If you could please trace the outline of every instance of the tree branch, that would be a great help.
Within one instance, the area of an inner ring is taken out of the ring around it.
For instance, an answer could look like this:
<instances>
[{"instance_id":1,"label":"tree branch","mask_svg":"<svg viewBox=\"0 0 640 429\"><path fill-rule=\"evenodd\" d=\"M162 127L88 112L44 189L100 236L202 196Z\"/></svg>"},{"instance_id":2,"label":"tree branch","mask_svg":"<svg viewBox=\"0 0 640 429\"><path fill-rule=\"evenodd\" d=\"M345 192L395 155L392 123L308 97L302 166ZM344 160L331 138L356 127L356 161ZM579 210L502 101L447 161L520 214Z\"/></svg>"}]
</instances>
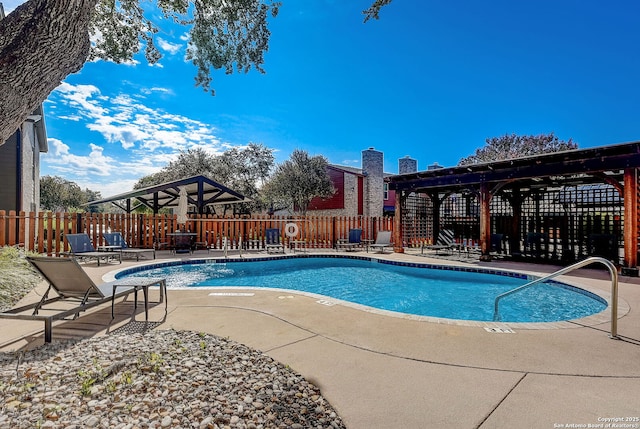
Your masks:
<instances>
[{"instance_id":1,"label":"tree branch","mask_svg":"<svg viewBox=\"0 0 640 429\"><path fill-rule=\"evenodd\" d=\"M97 0L28 0L0 21L0 104L2 111L0 118L0 144L4 143L16 130L22 122L60 83L68 75L81 69L89 53L88 23Z\"/></svg>"}]
</instances>

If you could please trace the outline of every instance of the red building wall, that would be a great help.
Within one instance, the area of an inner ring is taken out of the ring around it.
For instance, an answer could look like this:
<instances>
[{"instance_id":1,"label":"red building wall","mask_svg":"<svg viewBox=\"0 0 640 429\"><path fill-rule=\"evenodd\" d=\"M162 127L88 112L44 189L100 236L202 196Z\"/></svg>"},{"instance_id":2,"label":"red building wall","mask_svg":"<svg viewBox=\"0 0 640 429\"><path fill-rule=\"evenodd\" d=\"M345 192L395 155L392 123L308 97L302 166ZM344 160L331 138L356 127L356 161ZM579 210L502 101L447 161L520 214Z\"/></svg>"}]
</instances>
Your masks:
<instances>
[{"instance_id":1,"label":"red building wall","mask_svg":"<svg viewBox=\"0 0 640 429\"><path fill-rule=\"evenodd\" d=\"M328 174L336 191L332 197L325 199L317 197L312 200L309 205L309 210L319 210L342 209L344 208L344 172L330 167L328 169Z\"/></svg>"}]
</instances>

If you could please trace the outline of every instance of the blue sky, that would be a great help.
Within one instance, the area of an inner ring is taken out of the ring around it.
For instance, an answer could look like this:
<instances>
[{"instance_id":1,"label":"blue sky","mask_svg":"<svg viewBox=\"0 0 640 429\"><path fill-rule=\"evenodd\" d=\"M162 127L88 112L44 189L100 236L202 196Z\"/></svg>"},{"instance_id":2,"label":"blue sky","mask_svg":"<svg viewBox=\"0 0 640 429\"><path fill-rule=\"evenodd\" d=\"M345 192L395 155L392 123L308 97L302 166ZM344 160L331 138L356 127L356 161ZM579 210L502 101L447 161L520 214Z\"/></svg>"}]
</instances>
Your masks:
<instances>
[{"instance_id":1,"label":"blue sky","mask_svg":"<svg viewBox=\"0 0 640 429\"><path fill-rule=\"evenodd\" d=\"M363 24L361 12L372 0L284 0L279 16L270 23L272 37L264 66L267 73L225 75L223 71L214 73L215 97L194 86L195 68L184 60L186 42L184 26L164 25L158 40L164 57L157 66L149 66L141 56L136 64L120 65L104 62L87 63L79 73L69 76L44 104L50 151L42 156L42 174L59 175L107 196L128 191L139 177L159 170L180 151L201 146L212 153L253 142L275 149L278 163L286 159L295 148L326 156L331 163L360 167L360 152L370 146L384 152L385 171L397 172L398 159L407 155L417 159L420 170L435 162L449 167L484 145L486 138L512 133L535 134L554 132L562 140L571 138L583 148L640 140L640 25L640 3L633 0L607 2L591 0L491 0L483 2L467 0L396 0L382 11L380 20ZM22 1L4 0L5 11L10 12Z\"/></svg>"}]
</instances>

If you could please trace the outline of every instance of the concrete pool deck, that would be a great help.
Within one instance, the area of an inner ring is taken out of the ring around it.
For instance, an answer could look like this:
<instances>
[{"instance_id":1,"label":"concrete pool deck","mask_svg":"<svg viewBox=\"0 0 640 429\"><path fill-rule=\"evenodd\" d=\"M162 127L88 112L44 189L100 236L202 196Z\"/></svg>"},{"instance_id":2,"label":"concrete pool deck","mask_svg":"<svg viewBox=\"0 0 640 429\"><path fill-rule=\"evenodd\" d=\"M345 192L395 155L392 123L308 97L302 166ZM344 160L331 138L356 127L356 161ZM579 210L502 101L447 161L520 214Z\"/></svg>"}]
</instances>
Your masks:
<instances>
[{"instance_id":1,"label":"concrete pool deck","mask_svg":"<svg viewBox=\"0 0 640 429\"><path fill-rule=\"evenodd\" d=\"M621 308L618 321L618 340L609 339L610 322L606 317L538 329L534 326L517 324L478 326L443 321L437 322L390 316L288 291L247 290L248 294L239 294L237 289L169 290L168 315L156 328L201 331L229 338L260 350L297 371L319 387L350 429L389 428L485 428L640 427L640 383L640 278L620 277L619 293ZM131 321L130 307L120 305L115 323L109 326L111 308L107 305L74 321L54 323L53 340L103 335L116 329L139 326L143 309L139 305L135 323ZM42 344L42 323L0 320L0 350L5 351ZM560 279L607 296L611 290L608 274L605 270L584 269ZM539 274L554 272L559 267L495 261L482 266ZM110 271L137 264L126 260L120 265L83 264L85 269L97 283ZM438 264L465 264L407 254L350 254ZM164 315L164 304L150 307L150 321L161 321ZM197 252L193 257L216 257L221 255Z\"/></svg>"}]
</instances>

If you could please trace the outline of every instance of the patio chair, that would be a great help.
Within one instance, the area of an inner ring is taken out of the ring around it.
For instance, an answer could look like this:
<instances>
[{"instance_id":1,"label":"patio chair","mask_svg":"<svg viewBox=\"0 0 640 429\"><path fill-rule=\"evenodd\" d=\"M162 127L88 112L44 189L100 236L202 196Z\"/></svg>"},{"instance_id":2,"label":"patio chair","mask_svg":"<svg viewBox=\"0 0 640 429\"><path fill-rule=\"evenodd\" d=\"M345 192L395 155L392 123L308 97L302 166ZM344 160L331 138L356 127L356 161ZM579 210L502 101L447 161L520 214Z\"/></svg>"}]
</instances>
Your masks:
<instances>
[{"instance_id":1,"label":"patio chair","mask_svg":"<svg viewBox=\"0 0 640 429\"><path fill-rule=\"evenodd\" d=\"M86 233L80 233L78 234L65 234L64 236L70 247L70 252L61 252L62 255L68 255L76 259L86 259L91 260L93 259L97 261L97 265L100 266L101 259L103 259L108 263L110 259L116 258L121 264L121 252L100 252L95 249L89 237Z\"/></svg>"},{"instance_id":2,"label":"patio chair","mask_svg":"<svg viewBox=\"0 0 640 429\"><path fill-rule=\"evenodd\" d=\"M392 246L391 241L391 231L379 231L376 238L375 242L368 247L375 249L384 254L384 249Z\"/></svg>"},{"instance_id":3,"label":"patio chair","mask_svg":"<svg viewBox=\"0 0 640 429\"><path fill-rule=\"evenodd\" d=\"M271 251L284 253L284 247L280 240L280 230L277 228L268 228L265 232L265 246L267 253L271 253Z\"/></svg>"},{"instance_id":4,"label":"patio chair","mask_svg":"<svg viewBox=\"0 0 640 429\"><path fill-rule=\"evenodd\" d=\"M447 254L457 247L456 243L454 241L454 232L449 229L441 229L434 245L423 245L421 249L421 254L425 250L433 250L437 254L441 251L446 251Z\"/></svg>"},{"instance_id":5,"label":"patio chair","mask_svg":"<svg viewBox=\"0 0 640 429\"><path fill-rule=\"evenodd\" d=\"M129 255L136 257L136 261L138 261L141 254L152 252L154 260L156 256L156 250L154 249L133 248L128 246L124 238L120 232L115 232L111 233L104 233L102 234L108 247L117 247L116 251L119 250L123 256Z\"/></svg>"},{"instance_id":6,"label":"patio chair","mask_svg":"<svg viewBox=\"0 0 640 429\"><path fill-rule=\"evenodd\" d=\"M115 288L116 281L97 286L82 268L75 259L63 257L28 257L26 258L49 284L48 289L43 295L39 302L8 310L0 314L0 318L43 321L45 325L45 342L51 342L52 336L52 322L56 320L69 320L70 315L74 319L79 318L79 313L96 306L111 301L113 306L115 299L136 291L135 286L119 286ZM64 308L52 308L51 303L65 303ZM56 293L56 297L48 298L52 290ZM145 301L145 309L148 302Z\"/></svg>"},{"instance_id":7,"label":"patio chair","mask_svg":"<svg viewBox=\"0 0 640 429\"><path fill-rule=\"evenodd\" d=\"M362 229L349 229L348 239L343 239L339 240L336 244L336 250L343 248L347 251L354 250L358 247L362 247L362 243L361 239L362 233Z\"/></svg>"},{"instance_id":8,"label":"patio chair","mask_svg":"<svg viewBox=\"0 0 640 429\"><path fill-rule=\"evenodd\" d=\"M503 256L507 254L507 247L506 249L507 237L503 234L491 234L490 239L490 253Z\"/></svg>"},{"instance_id":9,"label":"patio chair","mask_svg":"<svg viewBox=\"0 0 640 429\"><path fill-rule=\"evenodd\" d=\"M196 234L188 231L177 231L172 233L166 234L172 238L171 243L169 247L172 254L184 253L188 253L192 254L194 250L194 245Z\"/></svg>"},{"instance_id":10,"label":"patio chair","mask_svg":"<svg viewBox=\"0 0 640 429\"><path fill-rule=\"evenodd\" d=\"M619 263L619 254L618 237L613 234L598 233L600 234L589 234L587 238L587 255L592 256L599 256L610 260L615 263Z\"/></svg>"},{"instance_id":11,"label":"patio chair","mask_svg":"<svg viewBox=\"0 0 640 429\"><path fill-rule=\"evenodd\" d=\"M535 232L528 232L525 239L524 246L525 255L535 258L539 259L545 257L548 245L547 235L543 233Z\"/></svg>"}]
</instances>

